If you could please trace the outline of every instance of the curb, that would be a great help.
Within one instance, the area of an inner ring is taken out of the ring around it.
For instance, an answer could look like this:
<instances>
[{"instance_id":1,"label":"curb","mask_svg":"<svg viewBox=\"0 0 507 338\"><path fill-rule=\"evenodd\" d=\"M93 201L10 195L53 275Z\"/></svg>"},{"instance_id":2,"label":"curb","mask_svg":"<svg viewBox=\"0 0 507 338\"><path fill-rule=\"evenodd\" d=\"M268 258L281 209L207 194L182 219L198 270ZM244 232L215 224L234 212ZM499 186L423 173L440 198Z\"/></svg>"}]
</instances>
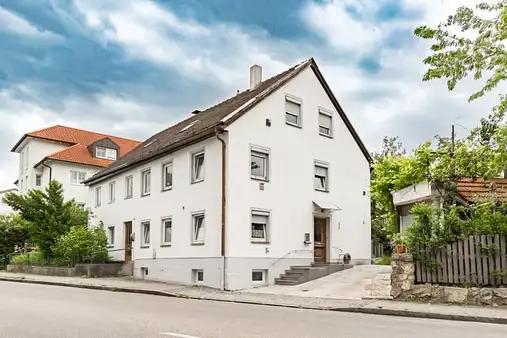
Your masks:
<instances>
[{"instance_id":1,"label":"curb","mask_svg":"<svg viewBox=\"0 0 507 338\"><path fill-rule=\"evenodd\" d=\"M144 289L137 289L98 285L74 284L70 283L45 281L29 279L0 277L0 281L43 285L58 286L74 288L89 289L116 292L142 294L175 298L213 301L253 305L257 305L279 307L301 309L339 312L402 317L411 318L417 318L456 321L507 325L507 318L495 317L475 316L435 313L416 311L401 310L378 308L354 307L335 308L331 307L321 307L315 306L260 302L239 300L223 299L208 297L200 297L185 295L163 291Z\"/></svg>"}]
</instances>

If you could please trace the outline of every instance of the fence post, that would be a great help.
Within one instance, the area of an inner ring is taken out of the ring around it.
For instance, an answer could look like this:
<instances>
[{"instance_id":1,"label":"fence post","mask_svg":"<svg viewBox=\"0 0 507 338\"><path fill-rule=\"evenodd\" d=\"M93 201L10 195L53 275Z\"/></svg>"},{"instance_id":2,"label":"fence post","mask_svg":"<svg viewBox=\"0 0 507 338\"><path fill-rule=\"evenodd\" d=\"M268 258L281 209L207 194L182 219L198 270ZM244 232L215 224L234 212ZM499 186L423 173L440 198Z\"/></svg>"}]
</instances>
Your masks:
<instances>
[{"instance_id":1,"label":"fence post","mask_svg":"<svg viewBox=\"0 0 507 338\"><path fill-rule=\"evenodd\" d=\"M391 285L391 296L394 298L400 297L403 293L412 289L415 283L415 268L412 255L408 253L402 254L396 254L396 253L392 255L392 262Z\"/></svg>"}]
</instances>

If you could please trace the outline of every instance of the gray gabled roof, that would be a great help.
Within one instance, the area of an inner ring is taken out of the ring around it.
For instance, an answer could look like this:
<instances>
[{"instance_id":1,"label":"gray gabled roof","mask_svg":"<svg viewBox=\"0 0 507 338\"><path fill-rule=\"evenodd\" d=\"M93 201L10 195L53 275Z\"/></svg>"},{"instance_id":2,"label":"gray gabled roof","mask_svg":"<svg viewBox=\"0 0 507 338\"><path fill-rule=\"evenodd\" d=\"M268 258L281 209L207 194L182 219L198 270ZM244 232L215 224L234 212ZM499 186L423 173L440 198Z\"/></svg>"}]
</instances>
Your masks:
<instances>
[{"instance_id":1,"label":"gray gabled roof","mask_svg":"<svg viewBox=\"0 0 507 338\"><path fill-rule=\"evenodd\" d=\"M194 115L152 136L127 154L85 181L86 184L97 183L121 172L163 156L208 138L214 136L217 128L225 128L291 79L305 69L311 67L319 80L368 161L372 162L371 157L329 88L318 68L316 62L312 58L260 83L257 87L252 90L248 89L216 105Z\"/></svg>"}]
</instances>

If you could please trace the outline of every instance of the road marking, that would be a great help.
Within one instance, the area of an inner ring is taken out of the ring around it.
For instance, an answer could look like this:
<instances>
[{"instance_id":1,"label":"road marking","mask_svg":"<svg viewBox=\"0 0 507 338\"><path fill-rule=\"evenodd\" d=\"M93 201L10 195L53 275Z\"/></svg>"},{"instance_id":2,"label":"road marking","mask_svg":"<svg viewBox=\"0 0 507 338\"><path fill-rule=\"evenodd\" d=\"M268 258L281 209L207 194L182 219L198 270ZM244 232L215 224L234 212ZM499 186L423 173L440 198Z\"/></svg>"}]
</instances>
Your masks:
<instances>
[{"instance_id":1,"label":"road marking","mask_svg":"<svg viewBox=\"0 0 507 338\"><path fill-rule=\"evenodd\" d=\"M165 332L161 332L163 333L159 333L159 335L169 336L173 337L184 338L200 338L200 337L188 335L175 333Z\"/></svg>"}]
</instances>

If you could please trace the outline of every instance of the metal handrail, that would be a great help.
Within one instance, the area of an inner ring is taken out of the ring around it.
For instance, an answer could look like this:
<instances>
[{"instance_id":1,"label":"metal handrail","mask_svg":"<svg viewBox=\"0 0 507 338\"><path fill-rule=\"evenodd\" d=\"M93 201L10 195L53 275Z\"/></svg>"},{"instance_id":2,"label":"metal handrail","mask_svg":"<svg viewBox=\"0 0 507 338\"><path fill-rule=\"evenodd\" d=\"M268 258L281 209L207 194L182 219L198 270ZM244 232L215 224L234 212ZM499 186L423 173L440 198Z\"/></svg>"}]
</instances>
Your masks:
<instances>
[{"instance_id":1,"label":"metal handrail","mask_svg":"<svg viewBox=\"0 0 507 338\"><path fill-rule=\"evenodd\" d=\"M314 252L314 250L306 249L294 249L289 251L284 255L276 260L271 264L269 268L273 267L274 265L280 261L293 253L300 252Z\"/></svg>"},{"instance_id":2,"label":"metal handrail","mask_svg":"<svg viewBox=\"0 0 507 338\"><path fill-rule=\"evenodd\" d=\"M344 256L343 251L342 249L336 246L332 246L333 249L338 251L339 252L338 255L338 262L342 264L344 264L343 257Z\"/></svg>"}]
</instances>

